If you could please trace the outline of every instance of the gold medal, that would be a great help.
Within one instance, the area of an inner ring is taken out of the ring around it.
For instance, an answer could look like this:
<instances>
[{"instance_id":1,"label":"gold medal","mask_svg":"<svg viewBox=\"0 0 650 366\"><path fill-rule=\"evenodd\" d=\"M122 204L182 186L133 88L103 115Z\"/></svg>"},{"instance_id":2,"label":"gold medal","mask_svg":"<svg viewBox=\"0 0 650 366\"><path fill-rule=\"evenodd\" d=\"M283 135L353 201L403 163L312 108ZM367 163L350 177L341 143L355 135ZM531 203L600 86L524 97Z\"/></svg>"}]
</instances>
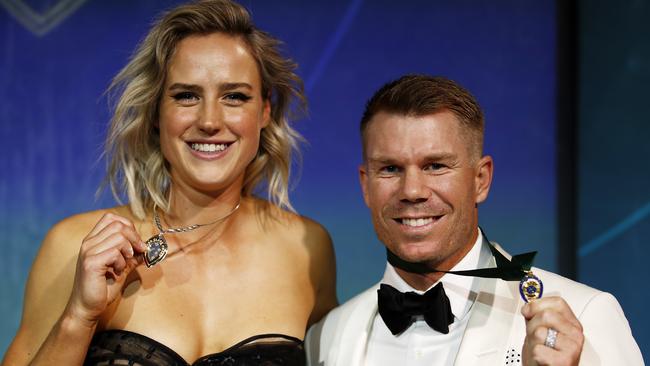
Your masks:
<instances>
[{"instance_id":1,"label":"gold medal","mask_svg":"<svg viewBox=\"0 0 650 366\"><path fill-rule=\"evenodd\" d=\"M543 284L541 280L530 271L528 271L526 275L522 278L519 284L519 291L522 298L527 303L531 301L536 300L541 298L543 293Z\"/></svg>"}]
</instances>

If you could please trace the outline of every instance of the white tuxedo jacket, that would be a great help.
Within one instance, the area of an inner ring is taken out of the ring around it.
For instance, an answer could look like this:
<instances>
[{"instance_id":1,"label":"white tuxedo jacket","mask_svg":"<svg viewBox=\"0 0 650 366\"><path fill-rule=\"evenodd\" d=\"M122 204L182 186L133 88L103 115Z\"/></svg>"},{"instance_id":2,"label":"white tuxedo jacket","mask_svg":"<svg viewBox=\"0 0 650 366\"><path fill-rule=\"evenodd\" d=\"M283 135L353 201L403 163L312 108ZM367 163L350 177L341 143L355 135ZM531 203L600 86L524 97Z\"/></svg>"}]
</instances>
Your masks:
<instances>
[{"instance_id":1,"label":"white tuxedo jacket","mask_svg":"<svg viewBox=\"0 0 650 366\"><path fill-rule=\"evenodd\" d=\"M627 365L644 365L641 353L631 333L630 327L618 302L612 295L589 287L544 270L533 268L533 272L544 282L544 296L562 296L582 323L585 340L579 365ZM454 365L520 365L520 355L525 336L525 320L519 311L525 304L520 295L517 281L505 281L498 279L481 279L480 291L470 312L470 317ZM312 366L364 366L367 343L374 318L377 313L377 284L332 311L322 320L309 329L305 342L308 364Z\"/></svg>"}]
</instances>

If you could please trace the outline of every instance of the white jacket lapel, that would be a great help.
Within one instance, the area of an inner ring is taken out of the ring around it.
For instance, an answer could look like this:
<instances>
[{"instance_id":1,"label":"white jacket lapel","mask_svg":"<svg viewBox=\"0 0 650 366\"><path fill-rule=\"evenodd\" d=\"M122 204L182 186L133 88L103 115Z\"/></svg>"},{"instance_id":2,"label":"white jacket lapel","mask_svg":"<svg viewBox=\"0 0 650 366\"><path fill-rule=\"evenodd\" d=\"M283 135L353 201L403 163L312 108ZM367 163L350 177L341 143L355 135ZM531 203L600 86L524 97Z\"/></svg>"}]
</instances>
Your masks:
<instances>
[{"instance_id":1,"label":"white jacket lapel","mask_svg":"<svg viewBox=\"0 0 650 366\"><path fill-rule=\"evenodd\" d=\"M350 310L347 320L341 328L337 352L335 365L340 366L360 366L364 365L366 351L368 338L377 310L377 285L364 293L354 308Z\"/></svg>"},{"instance_id":2,"label":"white jacket lapel","mask_svg":"<svg viewBox=\"0 0 650 366\"><path fill-rule=\"evenodd\" d=\"M505 363L505 353L509 340L514 317L518 314L518 291L516 282L485 278L481 280L481 289L470 313L470 318L458 353L456 358L455 365L499 365Z\"/></svg>"}]
</instances>

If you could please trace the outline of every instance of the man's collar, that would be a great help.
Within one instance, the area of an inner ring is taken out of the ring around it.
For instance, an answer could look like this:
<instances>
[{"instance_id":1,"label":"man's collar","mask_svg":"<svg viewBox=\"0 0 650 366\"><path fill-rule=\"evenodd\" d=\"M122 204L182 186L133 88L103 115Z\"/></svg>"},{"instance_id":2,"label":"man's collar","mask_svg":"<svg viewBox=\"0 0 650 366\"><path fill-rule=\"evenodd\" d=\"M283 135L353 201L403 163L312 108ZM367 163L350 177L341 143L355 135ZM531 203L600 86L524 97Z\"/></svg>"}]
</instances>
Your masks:
<instances>
[{"instance_id":1,"label":"man's collar","mask_svg":"<svg viewBox=\"0 0 650 366\"><path fill-rule=\"evenodd\" d=\"M461 319L466 315L474 301L478 292L477 286L478 278L448 274L444 274L438 282L432 284L431 288L439 282L442 282L450 301L451 308L454 315L457 319ZM475 242L470 250L451 270L467 270L485 267L489 262L491 255L488 245L484 241L482 233L478 228L479 234ZM388 263L383 278L381 282L389 285L402 292L415 292L422 295L425 291L416 290L411 286L400 276L392 265Z\"/></svg>"}]
</instances>

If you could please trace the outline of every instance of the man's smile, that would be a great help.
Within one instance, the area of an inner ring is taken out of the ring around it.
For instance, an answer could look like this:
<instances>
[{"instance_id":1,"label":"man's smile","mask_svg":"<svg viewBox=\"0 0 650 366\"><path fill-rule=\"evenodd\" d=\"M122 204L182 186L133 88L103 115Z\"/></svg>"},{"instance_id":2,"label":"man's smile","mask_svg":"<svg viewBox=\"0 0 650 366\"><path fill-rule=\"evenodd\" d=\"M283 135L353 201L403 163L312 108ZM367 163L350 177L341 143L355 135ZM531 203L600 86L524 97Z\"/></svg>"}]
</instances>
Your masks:
<instances>
[{"instance_id":1,"label":"man's smile","mask_svg":"<svg viewBox=\"0 0 650 366\"><path fill-rule=\"evenodd\" d=\"M430 217L408 218L397 218L394 220L403 225L411 227L422 227L427 225L436 221L441 217L439 216L428 216Z\"/></svg>"},{"instance_id":2,"label":"man's smile","mask_svg":"<svg viewBox=\"0 0 650 366\"><path fill-rule=\"evenodd\" d=\"M398 224L398 227L401 232L406 233L421 235L428 232L433 229L434 225L445 215L418 215L420 216L397 217L393 218L394 222Z\"/></svg>"}]
</instances>

